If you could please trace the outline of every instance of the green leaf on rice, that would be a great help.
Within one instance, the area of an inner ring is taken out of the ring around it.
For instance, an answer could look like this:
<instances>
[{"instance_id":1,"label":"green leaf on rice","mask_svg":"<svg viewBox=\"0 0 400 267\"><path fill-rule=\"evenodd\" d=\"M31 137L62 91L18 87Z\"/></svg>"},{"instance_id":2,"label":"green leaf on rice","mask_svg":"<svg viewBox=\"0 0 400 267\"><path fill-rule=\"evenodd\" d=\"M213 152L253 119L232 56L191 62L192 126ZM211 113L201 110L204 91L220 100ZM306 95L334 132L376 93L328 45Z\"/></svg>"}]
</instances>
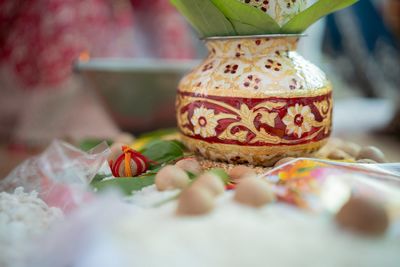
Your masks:
<instances>
[{"instance_id":1,"label":"green leaf on rice","mask_svg":"<svg viewBox=\"0 0 400 267\"><path fill-rule=\"evenodd\" d=\"M305 31L309 27L317 21L323 17L329 14L354 4L359 0L320 0L308 8L298 14L285 24L282 28L281 32L286 33L301 33Z\"/></svg>"},{"instance_id":2,"label":"green leaf on rice","mask_svg":"<svg viewBox=\"0 0 400 267\"><path fill-rule=\"evenodd\" d=\"M184 156L184 147L182 143L178 141L174 140L169 141L163 140L158 140L151 142L144 147L140 152L149 159L157 163L156 167L157 166L176 160Z\"/></svg>"},{"instance_id":3,"label":"green leaf on rice","mask_svg":"<svg viewBox=\"0 0 400 267\"><path fill-rule=\"evenodd\" d=\"M211 0L218 9L233 23L238 22L235 28L238 35L246 35L253 34L254 28L261 29L260 33L256 32L259 34L278 33L281 27L276 23L274 19L266 13L256 8L241 2L237 0ZM247 25L252 26L252 28L246 27ZM252 32L248 32L249 28ZM238 33L238 27L240 31Z\"/></svg>"},{"instance_id":4,"label":"green leaf on rice","mask_svg":"<svg viewBox=\"0 0 400 267\"><path fill-rule=\"evenodd\" d=\"M111 189L116 189L126 195L132 195L136 191L138 191L146 187L154 184L155 180L155 173L150 175L144 175L137 177L125 177L109 179L91 183L92 187L99 192Z\"/></svg>"},{"instance_id":5,"label":"green leaf on rice","mask_svg":"<svg viewBox=\"0 0 400 267\"><path fill-rule=\"evenodd\" d=\"M210 0L171 0L171 2L186 18L193 27L200 33L202 37L219 36L226 36L237 35L232 25L229 21L224 15L224 14L215 7Z\"/></svg>"},{"instance_id":6,"label":"green leaf on rice","mask_svg":"<svg viewBox=\"0 0 400 267\"><path fill-rule=\"evenodd\" d=\"M105 176L98 175L92 180L91 185L94 189L100 192L112 188L120 190L124 195L131 195L136 191L138 191L146 187L154 184L156 173L165 165L173 162L183 157L185 148L183 144L176 140L155 140L145 145L140 152L149 159L155 163L150 166L148 172L137 177L122 177L104 180Z\"/></svg>"}]
</instances>

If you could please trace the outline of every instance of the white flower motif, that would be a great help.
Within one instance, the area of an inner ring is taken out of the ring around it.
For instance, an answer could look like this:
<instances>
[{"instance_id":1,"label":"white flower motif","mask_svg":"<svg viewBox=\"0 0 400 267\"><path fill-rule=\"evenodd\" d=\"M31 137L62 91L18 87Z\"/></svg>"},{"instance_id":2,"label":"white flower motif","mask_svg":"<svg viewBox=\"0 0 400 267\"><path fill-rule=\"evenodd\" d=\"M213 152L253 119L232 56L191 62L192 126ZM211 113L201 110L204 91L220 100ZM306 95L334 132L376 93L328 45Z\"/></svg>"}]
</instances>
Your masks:
<instances>
[{"instance_id":1,"label":"white flower motif","mask_svg":"<svg viewBox=\"0 0 400 267\"><path fill-rule=\"evenodd\" d=\"M193 115L190 121L193 125L194 129L194 133L199 135L203 137L204 138L215 136L216 134L215 128L217 127L218 123L218 118L214 112L214 110L205 108L206 107L201 106L201 107L194 109Z\"/></svg>"},{"instance_id":2,"label":"white flower motif","mask_svg":"<svg viewBox=\"0 0 400 267\"><path fill-rule=\"evenodd\" d=\"M314 115L311 111L310 106L303 106L299 104L294 105L296 106L289 107L286 115L282 120L286 127L286 132L289 134L295 134L299 139L305 133L311 131L312 123L315 119Z\"/></svg>"}]
</instances>

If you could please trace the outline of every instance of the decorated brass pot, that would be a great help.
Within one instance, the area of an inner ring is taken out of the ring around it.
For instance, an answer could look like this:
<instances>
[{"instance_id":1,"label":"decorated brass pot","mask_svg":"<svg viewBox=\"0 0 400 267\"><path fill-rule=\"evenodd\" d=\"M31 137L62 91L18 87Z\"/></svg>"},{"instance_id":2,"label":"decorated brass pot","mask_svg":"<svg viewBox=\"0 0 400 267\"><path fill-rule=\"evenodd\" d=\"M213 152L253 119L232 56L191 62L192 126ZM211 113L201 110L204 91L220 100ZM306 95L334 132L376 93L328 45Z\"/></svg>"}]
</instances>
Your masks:
<instances>
[{"instance_id":1,"label":"decorated brass pot","mask_svg":"<svg viewBox=\"0 0 400 267\"><path fill-rule=\"evenodd\" d=\"M285 156L305 156L319 149L326 142L331 130L332 98L331 85L322 71L299 55L296 51L299 35L271 35L265 36L207 38L206 43L210 54L200 65L182 79L179 85L176 104L178 126L182 135L183 142L193 151L213 160L221 160L236 163L247 163L268 166Z\"/></svg>"}]
</instances>

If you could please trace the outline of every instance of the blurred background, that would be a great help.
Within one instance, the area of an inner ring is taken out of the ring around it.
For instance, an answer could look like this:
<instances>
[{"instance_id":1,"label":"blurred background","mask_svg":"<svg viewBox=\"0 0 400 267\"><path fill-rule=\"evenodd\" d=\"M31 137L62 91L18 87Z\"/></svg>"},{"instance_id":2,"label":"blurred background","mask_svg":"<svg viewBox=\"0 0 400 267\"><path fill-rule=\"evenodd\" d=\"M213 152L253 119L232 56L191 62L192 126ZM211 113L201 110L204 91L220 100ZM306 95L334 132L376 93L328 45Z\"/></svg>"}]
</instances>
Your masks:
<instances>
[{"instance_id":1,"label":"blurred background","mask_svg":"<svg viewBox=\"0 0 400 267\"><path fill-rule=\"evenodd\" d=\"M197 64L198 60L206 55L205 48L185 21L170 4L168 0L31 0L2 0L0 4L0 178L21 160L41 150L54 138L61 138L76 143L86 138L105 139L117 138L123 131L135 134L164 127L175 126L174 99L177 84L181 76ZM362 0L352 7L330 16L311 27L301 41L300 54L322 68L333 82L335 99L334 124L334 135L361 144L375 145L383 149L390 161L400 161L400 63L400 0Z\"/></svg>"}]
</instances>

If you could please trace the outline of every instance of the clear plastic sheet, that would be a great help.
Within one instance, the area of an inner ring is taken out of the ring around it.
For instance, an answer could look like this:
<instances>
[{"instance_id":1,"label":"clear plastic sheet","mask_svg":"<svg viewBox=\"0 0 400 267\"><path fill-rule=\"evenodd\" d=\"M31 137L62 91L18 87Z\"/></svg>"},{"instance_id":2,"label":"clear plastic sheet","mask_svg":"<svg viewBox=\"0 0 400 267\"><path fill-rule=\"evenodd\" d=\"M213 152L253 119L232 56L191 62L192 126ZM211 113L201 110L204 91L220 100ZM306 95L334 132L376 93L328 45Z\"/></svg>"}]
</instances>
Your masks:
<instances>
[{"instance_id":1,"label":"clear plastic sheet","mask_svg":"<svg viewBox=\"0 0 400 267\"><path fill-rule=\"evenodd\" d=\"M70 210L83 201L90 198L91 194L88 191L89 184L105 162L109 153L109 146L104 142L100 144L88 152L82 151L69 144L59 140L54 140L44 152L23 162L12 171L4 180L0 182L0 190L11 192L17 187L21 186L28 192L34 191L38 192L40 197L49 205L58 207L66 211Z\"/></svg>"},{"instance_id":2,"label":"clear plastic sheet","mask_svg":"<svg viewBox=\"0 0 400 267\"><path fill-rule=\"evenodd\" d=\"M307 209L315 211L325 211L336 212L352 195L359 195L374 199L385 204L392 216L400 219L400 163L378 164L358 164L301 158L287 163L268 172L264 175L267 180L273 183L279 198L283 201Z\"/></svg>"}]
</instances>

